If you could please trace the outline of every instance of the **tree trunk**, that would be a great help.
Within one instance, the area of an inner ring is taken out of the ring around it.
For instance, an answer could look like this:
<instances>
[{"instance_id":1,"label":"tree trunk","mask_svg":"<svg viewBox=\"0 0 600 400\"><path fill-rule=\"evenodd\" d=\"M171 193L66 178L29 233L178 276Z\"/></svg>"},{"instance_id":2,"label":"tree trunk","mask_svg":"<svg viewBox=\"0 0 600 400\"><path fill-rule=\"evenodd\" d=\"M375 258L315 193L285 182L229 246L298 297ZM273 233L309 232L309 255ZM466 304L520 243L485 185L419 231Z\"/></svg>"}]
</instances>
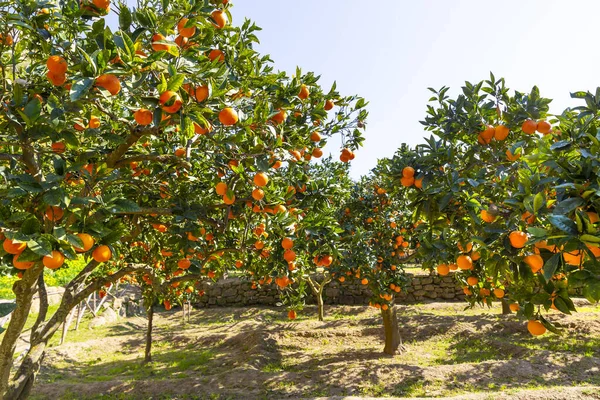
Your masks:
<instances>
[{"instance_id":1,"label":"tree trunk","mask_svg":"<svg viewBox=\"0 0 600 400\"><path fill-rule=\"evenodd\" d=\"M48 306L48 298L47 291L44 279L44 272L42 271L39 275L37 284L38 288L39 307L39 311L38 316L31 330L31 334L30 343L36 338L34 336L37 331L40 324L44 322L47 316Z\"/></svg>"},{"instance_id":2,"label":"tree trunk","mask_svg":"<svg viewBox=\"0 0 600 400\"><path fill-rule=\"evenodd\" d=\"M144 363L147 363L152 361L151 357L152 341L153 318L154 313L153 304L150 305L147 311L147 315L148 321L147 325L146 340L145 352Z\"/></svg>"},{"instance_id":3,"label":"tree trunk","mask_svg":"<svg viewBox=\"0 0 600 400\"><path fill-rule=\"evenodd\" d=\"M318 314L318 320L323 322L324 318L324 306L322 293L323 291L323 286L321 286L319 291L318 292L317 296Z\"/></svg>"},{"instance_id":4,"label":"tree trunk","mask_svg":"<svg viewBox=\"0 0 600 400\"><path fill-rule=\"evenodd\" d=\"M13 364L13 358L17 343L27 319L30 310L35 289L39 274L43 269L42 263L25 272L23 279L14 282L13 289L16 299L16 308L12 313L8 327L4 333L0 347L0 399L8 388L10 374Z\"/></svg>"},{"instance_id":5,"label":"tree trunk","mask_svg":"<svg viewBox=\"0 0 600 400\"><path fill-rule=\"evenodd\" d=\"M326 285L331 281L331 277L327 275L324 279L320 284L312 279L309 275L307 278L307 281L312 291L315 296L317 301L318 311L318 320L323 322L324 318L324 311L323 292Z\"/></svg>"},{"instance_id":6,"label":"tree trunk","mask_svg":"<svg viewBox=\"0 0 600 400\"><path fill-rule=\"evenodd\" d=\"M18 400L27 398L32 387L44 357L47 343L47 339L46 341L38 341L34 344L32 343L31 347L10 384L9 388L4 397L5 400Z\"/></svg>"},{"instance_id":7,"label":"tree trunk","mask_svg":"<svg viewBox=\"0 0 600 400\"><path fill-rule=\"evenodd\" d=\"M505 300L507 299L502 298L501 300L502 308L502 315L507 315L512 314L512 311L510 310L509 303Z\"/></svg>"},{"instance_id":8,"label":"tree trunk","mask_svg":"<svg viewBox=\"0 0 600 400\"><path fill-rule=\"evenodd\" d=\"M62 334L59 345L63 345L66 340L67 333L70 326L74 317L76 309L74 307L69 314L66 321L63 323L63 327Z\"/></svg>"},{"instance_id":9,"label":"tree trunk","mask_svg":"<svg viewBox=\"0 0 600 400\"><path fill-rule=\"evenodd\" d=\"M385 338L385 342L384 353L391 355L399 354L404 351L404 348L400 334L395 306L393 304L386 310L381 309L381 313L383 318Z\"/></svg>"}]
</instances>

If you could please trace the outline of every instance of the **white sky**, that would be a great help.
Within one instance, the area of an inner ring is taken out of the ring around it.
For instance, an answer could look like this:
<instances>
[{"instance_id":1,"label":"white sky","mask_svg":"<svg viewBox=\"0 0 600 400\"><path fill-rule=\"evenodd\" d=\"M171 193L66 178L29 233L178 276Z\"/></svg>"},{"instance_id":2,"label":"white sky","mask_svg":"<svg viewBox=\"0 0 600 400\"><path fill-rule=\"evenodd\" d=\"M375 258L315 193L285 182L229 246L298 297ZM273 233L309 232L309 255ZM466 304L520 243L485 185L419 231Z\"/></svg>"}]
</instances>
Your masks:
<instances>
[{"instance_id":1,"label":"white sky","mask_svg":"<svg viewBox=\"0 0 600 400\"><path fill-rule=\"evenodd\" d=\"M598 42L600 1L516 0L493 1L471 0L382 0L370 2L359 0L230 0L235 6L232 10L235 25L241 25L246 16L264 29L257 34L262 44L257 48L261 53L270 54L278 69L293 73L298 64L304 71L313 71L322 76L321 83L327 88L335 79L342 94L359 94L370 102L365 144L352 163L352 174L355 178L369 172L379 158L392 156L401 143L418 144L425 133L418 121L424 118L427 101L430 96L427 87L449 86L457 91L465 80L476 82L488 78L490 70L498 77L504 77L509 88L528 92L534 84L538 86L542 96L554 99L550 110L558 113L567 106L579 105L568 93L579 90L593 91L599 85L600 55ZM327 147L338 155L336 143L332 142Z\"/></svg>"}]
</instances>

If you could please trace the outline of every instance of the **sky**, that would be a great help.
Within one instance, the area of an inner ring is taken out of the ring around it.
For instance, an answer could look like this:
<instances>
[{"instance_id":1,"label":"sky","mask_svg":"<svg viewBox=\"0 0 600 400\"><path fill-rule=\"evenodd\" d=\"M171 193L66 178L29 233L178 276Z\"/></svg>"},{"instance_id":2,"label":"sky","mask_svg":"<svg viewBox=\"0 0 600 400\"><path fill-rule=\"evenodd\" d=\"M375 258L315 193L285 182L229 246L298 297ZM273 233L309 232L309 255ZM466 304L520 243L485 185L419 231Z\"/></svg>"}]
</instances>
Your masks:
<instances>
[{"instance_id":1,"label":"sky","mask_svg":"<svg viewBox=\"0 0 600 400\"><path fill-rule=\"evenodd\" d=\"M381 0L370 2L362 0L232 0L233 25L241 25L247 17L264 29L257 34L262 43L256 48L259 52L271 55L277 69L293 74L297 66L321 76L321 83L327 90L335 80L342 95L358 94L369 101L369 117L365 134L366 141L352 162L351 173L354 178L368 173L376 164L378 158L391 157L402 142L414 146L428 136L419 121L423 120L430 93L427 88L452 87L450 94L457 94L465 81L476 82L489 78L490 70L497 78L504 77L508 88L526 93L537 84L542 96L554 99L549 110L559 114L565 107L579 105L578 100L571 99L569 93L580 90L593 91L600 85L599 72L600 53L597 49L597 17L600 13L600 1L524 0L485 1L477 0ZM327 149L339 155L339 143L329 142Z\"/></svg>"}]
</instances>

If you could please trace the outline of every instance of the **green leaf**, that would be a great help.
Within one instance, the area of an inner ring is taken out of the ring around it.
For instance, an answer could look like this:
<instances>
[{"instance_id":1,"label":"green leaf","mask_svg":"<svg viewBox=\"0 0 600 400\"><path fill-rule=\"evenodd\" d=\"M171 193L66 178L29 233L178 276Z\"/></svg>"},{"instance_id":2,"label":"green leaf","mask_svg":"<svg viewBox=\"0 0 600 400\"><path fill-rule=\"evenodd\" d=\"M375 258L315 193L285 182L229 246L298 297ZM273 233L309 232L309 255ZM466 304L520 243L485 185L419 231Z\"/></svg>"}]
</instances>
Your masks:
<instances>
[{"instance_id":1,"label":"green leaf","mask_svg":"<svg viewBox=\"0 0 600 400\"><path fill-rule=\"evenodd\" d=\"M557 150L564 150L570 147L572 143L570 141L566 140L562 140L555 143L550 147L550 150L554 151Z\"/></svg>"},{"instance_id":2,"label":"green leaf","mask_svg":"<svg viewBox=\"0 0 600 400\"><path fill-rule=\"evenodd\" d=\"M119 25L120 29L124 31L128 31L132 23L132 16L131 12L127 6L124 6L119 8Z\"/></svg>"},{"instance_id":3,"label":"green leaf","mask_svg":"<svg viewBox=\"0 0 600 400\"><path fill-rule=\"evenodd\" d=\"M600 280L592 278L585 281L585 285L583 289L583 294L586 299L592 303L596 303L596 302L600 301Z\"/></svg>"},{"instance_id":4,"label":"green leaf","mask_svg":"<svg viewBox=\"0 0 600 400\"><path fill-rule=\"evenodd\" d=\"M9 302L11 303L0 303L0 318L8 315L13 312L16 308L16 303L15 303Z\"/></svg>"},{"instance_id":5,"label":"green leaf","mask_svg":"<svg viewBox=\"0 0 600 400\"><path fill-rule=\"evenodd\" d=\"M47 204L53 206L60 206L63 202L66 196L66 192L61 188L57 188L49 191L45 193L43 197L43 201Z\"/></svg>"},{"instance_id":6,"label":"green leaf","mask_svg":"<svg viewBox=\"0 0 600 400\"><path fill-rule=\"evenodd\" d=\"M33 216L25 220L21 226L20 232L26 235L31 235L42 232L41 231L41 224L38 219Z\"/></svg>"},{"instance_id":7,"label":"green leaf","mask_svg":"<svg viewBox=\"0 0 600 400\"><path fill-rule=\"evenodd\" d=\"M556 297L554 300L554 304L556 308L560 311L565 314L569 314L570 316L571 312L567 304L561 297Z\"/></svg>"},{"instance_id":8,"label":"green leaf","mask_svg":"<svg viewBox=\"0 0 600 400\"><path fill-rule=\"evenodd\" d=\"M116 213L119 212L138 212L141 210L137 203L134 202L126 199L118 199L114 201L114 202L111 206L111 211Z\"/></svg>"},{"instance_id":9,"label":"green leaf","mask_svg":"<svg viewBox=\"0 0 600 400\"><path fill-rule=\"evenodd\" d=\"M563 215L548 215L548 218L551 224L562 231L571 235L576 235L578 232L577 226L572 220L567 217Z\"/></svg>"},{"instance_id":10,"label":"green leaf","mask_svg":"<svg viewBox=\"0 0 600 400\"><path fill-rule=\"evenodd\" d=\"M561 201L555 205L553 212L555 214L568 214L584 203L583 199L579 197L575 197L573 198L569 198L565 200Z\"/></svg>"},{"instance_id":11,"label":"green leaf","mask_svg":"<svg viewBox=\"0 0 600 400\"><path fill-rule=\"evenodd\" d=\"M537 214L540 209L542 208L545 203L545 197L543 193L539 192L535 195L533 203L533 208L534 214Z\"/></svg>"},{"instance_id":12,"label":"green leaf","mask_svg":"<svg viewBox=\"0 0 600 400\"><path fill-rule=\"evenodd\" d=\"M79 236L71 234L67 234L66 237L67 242L73 246L74 247L79 248L83 248L83 243Z\"/></svg>"},{"instance_id":13,"label":"green leaf","mask_svg":"<svg viewBox=\"0 0 600 400\"><path fill-rule=\"evenodd\" d=\"M182 74L176 74L170 78L167 84L167 90L174 91L178 91L183 83L185 78L186 77Z\"/></svg>"},{"instance_id":14,"label":"green leaf","mask_svg":"<svg viewBox=\"0 0 600 400\"><path fill-rule=\"evenodd\" d=\"M580 236L580 240L584 241L582 242L595 243L600 243L600 237L594 236L589 234L585 234Z\"/></svg>"},{"instance_id":15,"label":"green leaf","mask_svg":"<svg viewBox=\"0 0 600 400\"><path fill-rule=\"evenodd\" d=\"M34 98L26 104L24 111L24 114L28 117L31 122L33 122L39 118L41 111L41 105L40 101L36 98Z\"/></svg>"},{"instance_id":16,"label":"green leaf","mask_svg":"<svg viewBox=\"0 0 600 400\"><path fill-rule=\"evenodd\" d=\"M40 237L27 241L27 248L36 254L43 256L47 256L51 255L52 249L52 243L46 238L40 235Z\"/></svg>"},{"instance_id":17,"label":"green leaf","mask_svg":"<svg viewBox=\"0 0 600 400\"><path fill-rule=\"evenodd\" d=\"M527 230L532 236L537 237L544 237L548 236L548 231L542 228L530 227L528 227Z\"/></svg>"},{"instance_id":18,"label":"green leaf","mask_svg":"<svg viewBox=\"0 0 600 400\"><path fill-rule=\"evenodd\" d=\"M69 94L71 101L76 101L78 100L93 87L94 79L89 77L82 77L74 80Z\"/></svg>"},{"instance_id":19,"label":"green leaf","mask_svg":"<svg viewBox=\"0 0 600 400\"><path fill-rule=\"evenodd\" d=\"M554 255L551 258L546 261L543 267L543 275L547 283L548 282L549 282L554 275L559 265L562 258L562 254L559 253Z\"/></svg>"}]
</instances>

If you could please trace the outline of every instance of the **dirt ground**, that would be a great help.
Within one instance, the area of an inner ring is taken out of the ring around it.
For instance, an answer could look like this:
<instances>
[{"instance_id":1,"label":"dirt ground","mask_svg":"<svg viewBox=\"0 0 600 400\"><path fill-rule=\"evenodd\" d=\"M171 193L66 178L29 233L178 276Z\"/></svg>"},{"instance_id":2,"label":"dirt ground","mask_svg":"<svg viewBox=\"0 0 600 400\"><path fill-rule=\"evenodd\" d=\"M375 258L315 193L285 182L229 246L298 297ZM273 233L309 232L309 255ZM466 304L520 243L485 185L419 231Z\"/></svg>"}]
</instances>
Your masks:
<instances>
[{"instance_id":1,"label":"dirt ground","mask_svg":"<svg viewBox=\"0 0 600 400\"><path fill-rule=\"evenodd\" d=\"M274 308L219 308L194 310L190 323L183 324L181 310L157 313L153 363L142 365L145 320L141 318L123 320L116 324L92 330L85 328L70 333L67 344L51 348L32 395L36 399L256 399L352 398L389 397L478 399L600 399L600 307L579 301L579 312L571 316L555 313L549 318L562 326L564 334L560 336L548 334L535 339L526 332L525 322L514 316L501 316L499 307L464 311L465 303L433 303L398 307L405 352L393 357L382 354L383 329L380 314L372 308L343 306L327 307L325 322L316 321L315 308L306 308L294 322L287 320L285 310Z\"/></svg>"}]
</instances>

